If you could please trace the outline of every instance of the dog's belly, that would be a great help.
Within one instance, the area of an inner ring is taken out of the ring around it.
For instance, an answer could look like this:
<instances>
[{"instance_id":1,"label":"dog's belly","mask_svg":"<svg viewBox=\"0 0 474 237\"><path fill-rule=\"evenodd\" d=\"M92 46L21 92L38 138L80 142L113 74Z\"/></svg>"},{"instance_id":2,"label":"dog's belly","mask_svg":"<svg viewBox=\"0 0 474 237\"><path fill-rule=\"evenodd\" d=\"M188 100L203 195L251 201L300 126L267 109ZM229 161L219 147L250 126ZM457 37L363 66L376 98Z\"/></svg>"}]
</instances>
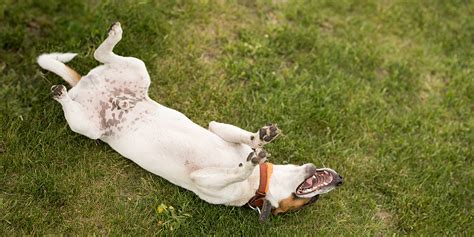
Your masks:
<instances>
[{"instance_id":1,"label":"dog's belly","mask_svg":"<svg viewBox=\"0 0 474 237\"><path fill-rule=\"evenodd\" d=\"M194 187L189 176L192 171L207 167L236 167L245 160L248 154L252 151L250 147L246 145L227 142L208 130L194 123L181 113L150 100L139 104L135 111L144 109L145 113L140 112L138 119L133 119L134 114L129 114L129 118L121 131L113 136L101 138L115 150L125 157L136 163L143 168L170 181L175 184L194 191Z\"/></svg>"},{"instance_id":2,"label":"dog's belly","mask_svg":"<svg viewBox=\"0 0 474 237\"><path fill-rule=\"evenodd\" d=\"M215 134L194 123L181 113L161 105L150 99L147 95L149 81L147 73L138 73L134 70L127 70L128 65L110 66L103 65L94 69L81 79L79 83L69 91L70 96L84 108L89 118L101 130L103 135L100 139L107 143L123 156L133 161L143 168L170 181L175 184L196 192L189 175L193 171L207 167L238 167L239 163L243 162L252 150L248 145L230 143L225 141Z\"/></svg>"}]
</instances>

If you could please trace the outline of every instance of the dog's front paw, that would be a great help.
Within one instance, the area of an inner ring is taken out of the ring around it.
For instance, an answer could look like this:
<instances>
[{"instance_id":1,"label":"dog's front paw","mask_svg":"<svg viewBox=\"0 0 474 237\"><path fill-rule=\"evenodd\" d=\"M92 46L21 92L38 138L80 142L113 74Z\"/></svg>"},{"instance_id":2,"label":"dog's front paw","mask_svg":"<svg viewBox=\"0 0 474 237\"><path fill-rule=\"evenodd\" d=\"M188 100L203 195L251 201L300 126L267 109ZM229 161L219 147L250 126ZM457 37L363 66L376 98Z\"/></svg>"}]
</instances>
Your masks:
<instances>
[{"instance_id":1,"label":"dog's front paw","mask_svg":"<svg viewBox=\"0 0 474 237\"><path fill-rule=\"evenodd\" d=\"M268 159L266 158L270 155L264 150L262 149L256 149L256 150L252 152L248 155L247 159L248 163L250 161L251 163L255 165L263 163Z\"/></svg>"},{"instance_id":2,"label":"dog's front paw","mask_svg":"<svg viewBox=\"0 0 474 237\"><path fill-rule=\"evenodd\" d=\"M120 39L122 36L122 30L120 22L114 22L116 23L112 24L110 28L108 33L109 37L112 37Z\"/></svg>"},{"instance_id":3,"label":"dog's front paw","mask_svg":"<svg viewBox=\"0 0 474 237\"><path fill-rule=\"evenodd\" d=\"M51 87L51 92L55 100L59 100L63 98L67 95L67 91L65 86L63 85L55 85Z\"/></svg>"},{"instance_id":4,"label":"dog's front paw","mask_svg":"<svg viewBox=\"0 0 474 237\"><path fill-rule=\"evenodd\" d=\"M281 132L279 128L278 128L276 124L267 124L266 126L262 127L259 131L259 136L260 140L264 142L264 143L268 143L272 141L281 134Z\"/></svg>"}]
</instances>

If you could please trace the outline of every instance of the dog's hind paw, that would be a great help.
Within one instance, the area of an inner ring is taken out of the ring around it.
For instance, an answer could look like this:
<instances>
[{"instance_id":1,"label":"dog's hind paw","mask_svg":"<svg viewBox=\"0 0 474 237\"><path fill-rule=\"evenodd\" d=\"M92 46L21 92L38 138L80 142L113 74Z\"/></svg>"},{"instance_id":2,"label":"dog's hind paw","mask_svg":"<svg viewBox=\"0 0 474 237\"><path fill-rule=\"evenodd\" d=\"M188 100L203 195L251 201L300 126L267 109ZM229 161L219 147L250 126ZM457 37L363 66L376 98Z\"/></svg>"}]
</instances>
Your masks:
<instances>
[{"instance_id":1,"label":"dog's hind paw","mask_svg":"<svg viewBox=\"0 0 474 237\"><path fill-rule=\"evenodd\" d=\"M66 96L67 92L66 87L63 85L55 85L51 87L51 92L53 96L54 99L59 100Z\"/></svg>"},{"instance_id":2,"label":"dog's hind paw","mask_svg":"<svg viewBox=\"0 0 474 237\"><path fill-rule=\"evenodd\" d=\"M120 22L114 22L116 23L112 24L110 28L108 33L109 37L116 37L120 39L122 36L122 30Z\"/></svg>"}]
</instances>

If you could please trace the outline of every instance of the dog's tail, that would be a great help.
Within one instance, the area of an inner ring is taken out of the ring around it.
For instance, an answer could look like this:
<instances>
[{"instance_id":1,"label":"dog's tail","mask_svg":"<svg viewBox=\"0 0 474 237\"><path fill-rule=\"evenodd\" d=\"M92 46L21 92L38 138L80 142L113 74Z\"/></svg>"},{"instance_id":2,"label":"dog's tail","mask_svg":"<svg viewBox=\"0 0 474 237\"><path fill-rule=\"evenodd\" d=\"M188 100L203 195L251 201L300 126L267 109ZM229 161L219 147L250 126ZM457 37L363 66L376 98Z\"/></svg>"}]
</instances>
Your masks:
<instances>
[{"instance_id":1,"label":"dog's tail","mask_svg":"<svg viewBox=\"0 0 474 237\"><path fill-rule=\"evenodd\" d=\"M69 61L73 59L77 54L73 53L52 53L48 54L43 54L38 57L37 61L40 66L45 69L55 73L61 77L66 81L72 86L74 86L77 84L81 77L77 72L66 65L64 63Z\"/></svg>"}]
</instances>

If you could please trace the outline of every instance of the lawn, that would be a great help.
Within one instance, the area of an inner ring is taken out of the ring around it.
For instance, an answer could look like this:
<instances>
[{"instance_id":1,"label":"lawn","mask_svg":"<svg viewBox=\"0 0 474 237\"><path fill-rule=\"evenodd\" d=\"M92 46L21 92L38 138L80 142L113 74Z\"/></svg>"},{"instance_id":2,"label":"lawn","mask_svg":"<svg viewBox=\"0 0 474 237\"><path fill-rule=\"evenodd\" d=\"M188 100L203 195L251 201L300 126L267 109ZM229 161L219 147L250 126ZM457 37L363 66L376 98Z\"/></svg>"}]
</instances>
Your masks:
<instances>
[{"instance_id":1,"label":"lawn","mask_svg":"<svg viewBox=\"0 0 474 237\"><path fill-rule=\"evenodd\" d=\"M345 1L191 1L161 1L3 0L0 7L0 236L56 233L130 235L178 234L243 235L428 235L474 235L474 168L473 164L474 128L474 5L472 1ZM313 164L333 168L345 177L345 184L340 188L322 196L318 202L300 211L272 217L265 225L258 225L257 213L247 208L229 207L208 204L193 194L147 172L115 152L104 143L73 133L68 127L59 104L52 100L49 89L53 84L64 83L58 76L40 69L35 58L44 52L76 52L80 55L69 64L83 75L98 64L91 54L106 36L109 25L118 19L122 24L125 36L114 52L139 58L146 62L151 78L150 97L162 104L177 109L202 126L213 120L230 123L252 131L269 122L276 122L285 134L267 147L273 163Z\"/></svg>"}]
</instances>

